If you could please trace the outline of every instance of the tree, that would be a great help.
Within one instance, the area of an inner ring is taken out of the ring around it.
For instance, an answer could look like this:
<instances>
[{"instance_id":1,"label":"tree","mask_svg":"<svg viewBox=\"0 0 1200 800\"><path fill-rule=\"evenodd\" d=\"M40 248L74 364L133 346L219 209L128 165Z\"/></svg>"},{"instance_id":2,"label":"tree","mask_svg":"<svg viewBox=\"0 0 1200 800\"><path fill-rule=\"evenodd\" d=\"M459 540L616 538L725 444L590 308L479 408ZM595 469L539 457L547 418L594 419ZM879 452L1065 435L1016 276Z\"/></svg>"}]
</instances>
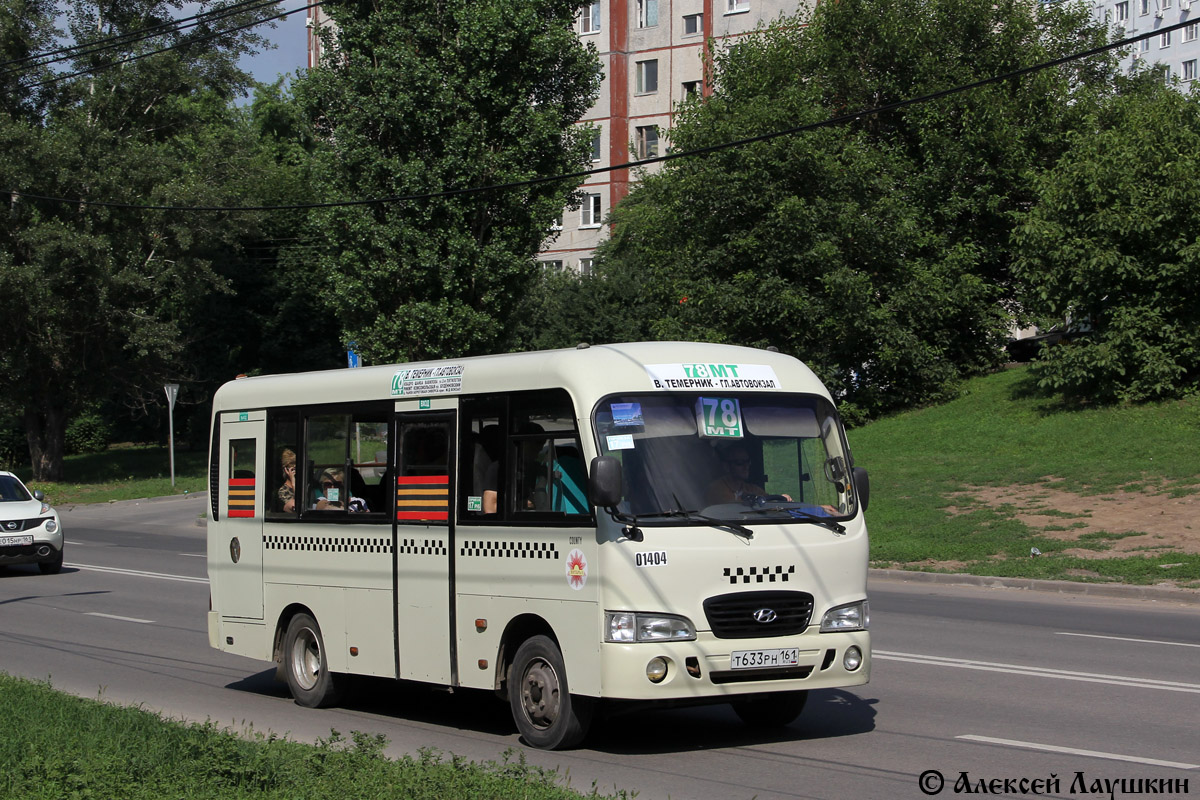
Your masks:
<instances>
[{"instance_id":1,"label":"tree","mask_svg":"<svg viewBox=\"0 0 1200 800\"><path fill-rule=\"evenodd\" d=\"M314 285L339 317L346 341L354 341L367 360L386 361L493 352L510 343L509 324L518 300L538 271L533 257L574 188L573 181L557 181L469 194L479 187L523 182L583 169L591 136L576 124L594 100L600 79L596 53L579 42L571 27L579 0L408 0L384 3L345 0L324 5L336 28L327 38L328 57L296 87L329 147L317 160L316 192L322 201L365 200L418 194L419 199L324 209L311 214L313 235L327 241L327 251L314 260Z\"/></svg>"},{"instance_id":2,"label":"tree","mask_svg":"<svg viewBox=\"0 0 1200 800\"><path fill-rule=\"evenodd\" d=\"M1061 161L1037 180L1037 203L1019 220L1017 273L1029 284L1025 302L1032 313L1070 325L1083 335L1044 351L1031 369L1041 385L1074 401L1139 401L1177 396L1200 387L1200 310L1193 295L1200 279L1200 190L1195 177L1200 169L1200 101L1165 84L1154 71L1121 80L1122 91L1100 108L1074 138Z\"/></svg>"},{"instance_id":3,"label":"tree","mask_svg":"<svg viewBox=\"0 0 1200 800\"><path fill-rule=\"evenodd\" d=\"M667 163L659 174L649 176L612 215L613 235L597 254L598 269L646 269L658 315L650 324L657 337L709 339L761 346L773 345L807 360L854 412L872 415L936 400L952 391L958 377L997 366L1014 304L1010 214L1032 201L1031 175L1055 162L1080 116L1107 92L1115 69L1113 58L1099 57L849 122ZM712 97L682 107L670 137L675 151L699 149L874 109L1006 73L1096 45L1106 37L1081 8L985 0L843 0L818 5L810 18L788 17L715 53Z\"/></svg>"},{"instance_id":4,"label":"tree","mask_svg":"<svg viewBox=\"0 0 1200 800\"><path fill-rule=\"evenodd\" d=\"M167 0L135 0L104 9L89 0L72 1L67 14L71 39L78 44L110 44L113 37L158 31L140 42L124 38L116 49L76 51L67 74L54 79L35 61L16 61L56 41L51 4L12 0L0 12L0 38L10 70L1 77L19 88L0 116L1 184L11 191L8 213L0 221L0 316L7 332L0 373L0 398L23 414L35 480L62 480L63 435L70 416L90 402L119 392L132 403L144 403L161 393L162 384L187 373L182 362L192 313L205 295L229 289L212 268L212 258L245 237L258 221L251 215L154 211L99 204L95 201L143 205L240 205L255 192L254 160L239 157L252 142L238 127L232 101L249 87L249 76L235 67L238 57L264 42L250 30L210 40L208 24L186 32L156 27L170 21L184 4ZM225 28L256 21L268 10L241 11L215 24ZM147 55L110 69L114 58ZM40 199L34 195L72 199L69 203ZM201 11L223 6L206 3Z\"/></svg>"}]
</instances>

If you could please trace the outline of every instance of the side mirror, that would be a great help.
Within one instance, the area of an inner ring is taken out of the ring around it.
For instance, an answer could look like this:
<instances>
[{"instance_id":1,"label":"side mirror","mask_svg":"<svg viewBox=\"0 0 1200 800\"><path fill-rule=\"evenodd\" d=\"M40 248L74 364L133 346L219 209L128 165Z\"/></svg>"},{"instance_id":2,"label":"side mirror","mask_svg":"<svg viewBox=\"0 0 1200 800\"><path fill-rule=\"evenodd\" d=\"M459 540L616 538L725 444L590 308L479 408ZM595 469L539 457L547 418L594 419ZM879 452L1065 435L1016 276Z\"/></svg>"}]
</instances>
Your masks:
<instances>
[{"instance_id":1,"label":"side mirror","mask_svg":"<svg viewBox=\"0 0 1200 800\"><path fill-rule=\"evenodd\" d=\"M619 504L621 500L622 474L621 461L611 456L597 456L590 463L589 496L593 505L603 508L613 507Z\"/></svg>"},{"instance_id":2,"label":"side mirror","mask_svg":"<svg viewBox=\"0 0 1200 800\"><path fill-rule=\"evenodd\" d=\"M44 493L40 490L34 490L32 494L35 500L44 502L45 498Z\"/></svg>"},{"instance_id":3,"label":"side mirror","mask_svg":"<svg viewBox=\"0 0 1200 800\"><path fill-rule=\"evenodd\" d=\"M863 511L865 512L869 506L870 490L870 484L867 469L860 467L854 467L852 471L855 486L858 493Z\"/></svg>"}]
</instances>

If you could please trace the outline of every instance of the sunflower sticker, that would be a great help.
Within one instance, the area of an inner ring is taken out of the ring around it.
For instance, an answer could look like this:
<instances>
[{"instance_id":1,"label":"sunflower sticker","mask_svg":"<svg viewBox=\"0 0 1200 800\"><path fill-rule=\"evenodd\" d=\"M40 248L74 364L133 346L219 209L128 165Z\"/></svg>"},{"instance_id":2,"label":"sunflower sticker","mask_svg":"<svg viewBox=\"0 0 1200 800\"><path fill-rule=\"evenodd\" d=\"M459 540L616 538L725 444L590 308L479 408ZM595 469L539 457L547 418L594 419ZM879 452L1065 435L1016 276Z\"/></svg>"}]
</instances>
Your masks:
<instances>
[{"instance_id":1,"label":"sunflower sticker","mask_svg":"<svg viewBox=\"0 0 1200 800\"><path fill-rule=\"evenodd\" d=\"M578 549L574 549L568 555L566 561L566 575L568 584L572 589L579 590L583 589L587 581L588 567L584 553Z\"/></svg>"}]
</instances>

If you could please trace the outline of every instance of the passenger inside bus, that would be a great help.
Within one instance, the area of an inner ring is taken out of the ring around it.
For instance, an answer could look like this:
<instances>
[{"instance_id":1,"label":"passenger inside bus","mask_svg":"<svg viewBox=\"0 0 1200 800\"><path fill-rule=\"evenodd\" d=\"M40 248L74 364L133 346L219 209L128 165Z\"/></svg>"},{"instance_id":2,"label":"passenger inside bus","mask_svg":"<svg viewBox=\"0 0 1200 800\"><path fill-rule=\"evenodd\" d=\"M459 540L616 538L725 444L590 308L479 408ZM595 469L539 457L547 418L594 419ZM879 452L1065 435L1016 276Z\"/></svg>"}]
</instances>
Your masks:
<instances>
[{"instance_id":1,"label":"passenger inside bus","mask_svg":"<svg viewBox=\"0 0 1200 800\"><path fill-rule=\"evenodd\" d=\"M339 510L343 508L343 474L341 469L328 468L322 472L314 488L314 500L311 506L312 510Z\"/></svg>"},{"instance_id":2,"label":"passenger inside bus","mask_svg":"<svg viewBox=\"0 0 1200 800\"><path fill-rule=\"evenodd\" d=\"M285 448L281 455L281 467L284 480L278 491L279 510L286 513L292 513L295 509L295 498L296 454L291 448Z\"/></svg>"},{"instance_id":3,"label":"passenger inside bus","mask_svg":"<svg viewBox=\"0 0 1200 800\"><path fill-rule=\"evenodd\" d=\"M738 442L720 449L718 453L722 465L723 473L709 484L707 492L707 501L710 505L739 502L748 497L761 496L765 494L762 488L750 482L751 457L747 448Z\"/></svg>"}]
</instances>

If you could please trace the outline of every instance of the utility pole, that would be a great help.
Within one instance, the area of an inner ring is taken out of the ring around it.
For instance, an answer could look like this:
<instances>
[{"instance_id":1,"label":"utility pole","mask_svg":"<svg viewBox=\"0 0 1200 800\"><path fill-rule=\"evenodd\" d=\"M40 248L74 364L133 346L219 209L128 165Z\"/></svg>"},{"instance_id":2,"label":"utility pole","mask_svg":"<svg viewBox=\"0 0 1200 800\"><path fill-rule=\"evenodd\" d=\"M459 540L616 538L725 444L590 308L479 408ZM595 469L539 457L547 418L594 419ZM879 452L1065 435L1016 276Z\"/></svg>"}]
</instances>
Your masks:
<instances>
[{"instance_id":1,"label":"utility pole","mask_svg":"<svg viewBox=\"0 0 1200 800\"><path fill-rule=\"evenodd\" d=\"M173 408L180 388L178 384L169 384L164 386L169 405L169 443L171 486L175 487L174 451L173 440Z\"/></svg>"}]
</instances>

